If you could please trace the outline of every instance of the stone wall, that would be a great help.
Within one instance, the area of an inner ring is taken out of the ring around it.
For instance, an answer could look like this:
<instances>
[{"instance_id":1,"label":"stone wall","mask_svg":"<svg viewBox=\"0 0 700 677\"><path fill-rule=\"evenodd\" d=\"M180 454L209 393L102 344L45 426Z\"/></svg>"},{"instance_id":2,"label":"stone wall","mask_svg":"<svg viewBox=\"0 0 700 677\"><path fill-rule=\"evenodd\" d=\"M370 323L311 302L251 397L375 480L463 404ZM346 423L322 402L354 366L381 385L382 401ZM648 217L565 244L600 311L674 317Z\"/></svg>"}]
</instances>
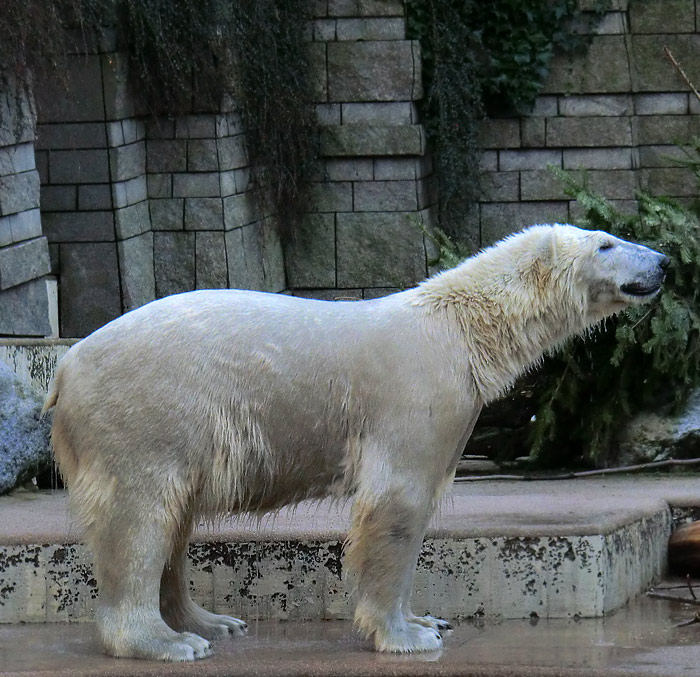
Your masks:
<instances>
[{"instance_id":1,"label":"stone wall","mask_svg":"<svg viewBox=\"0 0 700 677\"><path fill-rule=\"evenodd\" d=\"M39 178L35 163L34 140L35 131L31 102L24 97L5 92L0 94L0 216L0 335L31 336L57 335L56 283L46 277L49 272L49 252L46 238L42 236L42 228L39 206Z\"/></svg>"},{"instance_id":2,"label":"stone wall","mask_svg":"<svg viewBox=\"0 0 700 677\"><path fill-rule=\"evenodd\" d=\"M429 227L434 216L428 180L431 170L424 131L418 120L415 101L422 97L421 60L418 42L407 40L402 0L330 0L316 3L312 50L319 79L317 114L321 128L320 147L322 159L313 188L313 206L294 241L286 250L287 283L295 294L325 298L370 298L416 284L427 275L426 244L421 226Z\"/></svg>"},{"instance_id":3,"label":"stone wall","mask_svg":"<svg viewBox=\"0 0 700 677\"><path fill-rule=\"evenodd\" d=\"M138 106L128 85L126 62L109 32L93 45L84 43L69 58L68 82L50 81L36 87L38 120L35 166L30 132L20 139L1 140L0 248L0 334L39 335L50 333L45 234L50 244L51 271L59 280L61 336L82 336L124 312L162 295L204 287L243 287L323 298L370 298L415 284L428 273L429 245L421 229L435 223L435 195L430 158L415 102L423 96L419 44L406 39L405 10L402 0L315 0L309 47L314 68L321 155L312 185L312 204L293 240L283 247L268 214L257 214L252 198L243 129L232 111L205 112L180 119L152 121ZM700 83L696 0L611 0L611 9L596 29L589 51L574 58L555 58L548 80L531 115L488 120L483 126L483 196L464 232L476 249L535 222L576 221L578 209L546 166L587 170L589 183L620 206L632 209L637 188L685 199L694 198L697 184L689 171L675 167L669 157L680 153L673 144L700 132L700 103L662 52L667 45L695 83ZM36 167L41 178L41 220L37 208Z\"/></svg>"},{"instance_id":4,"label":"stone wall","mask_svg":"<svg viewBox=\"0 0 700 677\"><path fill-rule=\"evenodd\" d=\"M427 180L430 168L422 126L418 124L414 101L422 96L419 45L405 39L404 5L400 0L358 1L323 0L314 4L317 17L310 29L321 153L311 192L311 209L284 253L270 214L258 214L251 192L244 134L239 118L230 110L153 121L140 109L128 86L125 57L106 36L69 56L69 83L44 83L37 91L38 124L37 161L41 176L42 216L50 243L52 271L60 281L61 336L83 336L120 314L160 296L201 288L240 287L326 298L375 296L416 283L427 274L426 246L421 226L431 224Z\"/></svg>"},{"instance_id":5,"label":"stone wall","mask_svg":"<svg viewBox=\"0 0 700 677\"><path fill-rule=\"evenodd\" d=\"M697 183L690 171L675 166L670 158L680 155L675 141L685 141L700 133L700 102L665 55L662 47L667 46L696 85L700 85L700 38L696 0L611 0L611 8L597 28L587 53L574 58L558 57L553 60L551 73L532 113L526 117L488 120L483 129L483 198L479 208L479 243L484 246L519 228L538 222L575 221L580 214L578 206L563 193L560 181L547 170L548 164L568 170L586 169L589 185L624 209L634 209L635 190L645 189L654 194L686 199L697 195Z\"/></svg>"}]
</instances>

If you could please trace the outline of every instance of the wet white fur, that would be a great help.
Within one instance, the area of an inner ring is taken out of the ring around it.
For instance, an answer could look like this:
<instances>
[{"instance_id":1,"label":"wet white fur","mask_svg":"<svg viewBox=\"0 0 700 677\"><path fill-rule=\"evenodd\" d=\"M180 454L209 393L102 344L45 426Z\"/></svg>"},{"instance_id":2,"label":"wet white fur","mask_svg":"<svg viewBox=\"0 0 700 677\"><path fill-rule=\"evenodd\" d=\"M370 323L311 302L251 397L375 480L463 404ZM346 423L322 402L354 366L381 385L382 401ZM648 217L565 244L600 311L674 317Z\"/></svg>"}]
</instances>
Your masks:
<instances>
[{"instance_id":1,"label":"wet white fur","mask_svg":"<svg viewBox=\"0 0 700 677\"><path fill-rule=\"evenodd\" d=\"M456 464L483 404L497 397L546 351L634 301L618 290L629 275L625 244L607 235L564 226L537 226L518 234L416 288L373 301L331 303L256 292L225 290L192 292L156 301L113 321L72 348L60 364L45 408L55 406L53 432L55 455L95 556L100 597L96 623L105 650L112 655L187 661L210 654L209 638L245 631L243 621L206 612L190 600L185 577L186 547L195 521L246 510L263 512L307 498L355 495L346 562L357 583L356 625L383 651L422 651L441 647L440 620L414 617L409 607L413 572L427 524L437 501L453 476ZM598 248L605 239L620 244L618 255L601 257Z\"/></svg>"}]
</instances>

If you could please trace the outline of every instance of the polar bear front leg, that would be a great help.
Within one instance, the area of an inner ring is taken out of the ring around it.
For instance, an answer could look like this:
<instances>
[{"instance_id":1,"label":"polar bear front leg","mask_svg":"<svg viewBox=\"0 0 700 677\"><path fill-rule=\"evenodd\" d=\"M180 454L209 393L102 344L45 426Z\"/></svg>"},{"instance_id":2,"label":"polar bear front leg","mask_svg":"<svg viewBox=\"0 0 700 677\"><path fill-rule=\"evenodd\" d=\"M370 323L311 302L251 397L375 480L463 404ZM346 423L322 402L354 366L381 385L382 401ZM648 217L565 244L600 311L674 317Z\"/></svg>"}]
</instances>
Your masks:
<instances>
[{"instance_id":1,"label":"polar bear front leg","mask_svg":"<svg viewBox=\"0 0 700 677\"><path fill-rule=\"evenodd\" d=\"M368 492L360 493L353 508L353 520L348 542L346 563L356 577L358 596L355 618L356 626L367 636L373 636L376 651L404 653L436 650L442 647L442 636L435 628L408 619L403 609L408 606L417 558L431 510L431 500L418 500L410 491L393 489L375 497Z\"/></svg>"}]
</instances>

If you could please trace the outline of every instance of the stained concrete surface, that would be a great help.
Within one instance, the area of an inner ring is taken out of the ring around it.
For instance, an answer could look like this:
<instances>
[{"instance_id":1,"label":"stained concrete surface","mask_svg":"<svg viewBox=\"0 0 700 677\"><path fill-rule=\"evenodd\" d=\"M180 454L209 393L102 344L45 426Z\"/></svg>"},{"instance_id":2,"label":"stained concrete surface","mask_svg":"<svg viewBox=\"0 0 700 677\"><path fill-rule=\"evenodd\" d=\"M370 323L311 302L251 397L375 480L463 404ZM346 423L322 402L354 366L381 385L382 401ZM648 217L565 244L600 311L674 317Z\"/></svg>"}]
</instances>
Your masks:
<instances>
[{"instance_id":1,"label":"stained concrete surface","mask_svg":"<svg viewBox=\"0 0 700 677\"><path fill-rule=\"evenodd\" d=\"M503 676L566 675L570 677L608 675L670 676L700 674L700 625L673 627L678 623L690 619L697 607L638 596L633 602L605 619L531 620L492 622L461 622L446 638L442 651L406 656L378 654L370 650L370 644L354 634L350 622L285 622L263 621L251 624L248 637L216 641L214 657L193 663L174 664L111 658L100 654L92 623L0 626L0 674L4 677L30 677L49 674L59 677L101 677L167 675L224 676L369 676L380 675Z\"/></svg>"}]
</instances>

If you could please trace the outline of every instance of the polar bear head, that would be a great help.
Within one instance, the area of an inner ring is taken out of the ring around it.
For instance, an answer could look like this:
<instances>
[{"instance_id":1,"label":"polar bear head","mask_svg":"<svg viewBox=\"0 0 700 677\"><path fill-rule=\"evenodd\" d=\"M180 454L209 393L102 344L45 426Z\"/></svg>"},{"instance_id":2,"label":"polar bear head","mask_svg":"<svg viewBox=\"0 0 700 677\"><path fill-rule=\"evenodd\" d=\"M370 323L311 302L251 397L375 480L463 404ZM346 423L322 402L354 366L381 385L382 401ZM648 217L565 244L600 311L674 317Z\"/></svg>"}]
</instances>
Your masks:
<instances>
[{"instance_id":1,"label":"polar bear head","mask_svg":"<svg viewBox=\"0 0 700 677\"><path fill-rule=\"evenodd\" d=\"M550 230L552 263L554 269L565 270L570 267L571 276L567 276L567 283L576 288L581 298L588 322L595 323L622 310L628 306L646 302L655 296L661 288L670 260L667 256L646 247L617 238L604 231L587 231L568 225L556 224Z\"/></svg>"}]
</instances>

